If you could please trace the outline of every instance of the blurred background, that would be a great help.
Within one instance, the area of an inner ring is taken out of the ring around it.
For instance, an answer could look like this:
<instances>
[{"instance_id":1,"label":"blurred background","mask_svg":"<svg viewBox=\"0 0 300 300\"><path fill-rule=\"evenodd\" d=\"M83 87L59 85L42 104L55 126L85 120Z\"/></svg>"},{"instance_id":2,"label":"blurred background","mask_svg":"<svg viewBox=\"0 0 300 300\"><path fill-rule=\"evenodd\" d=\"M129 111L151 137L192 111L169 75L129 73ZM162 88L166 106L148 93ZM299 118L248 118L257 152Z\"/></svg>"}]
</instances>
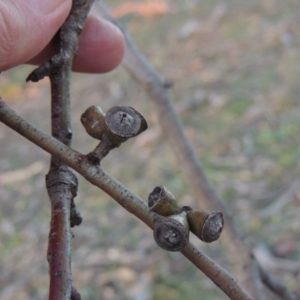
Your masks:
<instances>
[{"instance_id":1,"label":"blurred background","mask_svg":"<svg viewBox=\"0 0 300 300\"><path fill-rule=\"evenodd\" d=\"M137 45L159 72L174 83L171 93L187 134L217 191L225 199L248 243L256 249L257 256L264 266L290 289L300 295L300 133L300 83L300 2L296 0L231 0L115 1L109 3L111 10L126 26ZM79 176L79 188L76 204L84 219L81 226L74 228L72 267L75 284L84 299L124 300L179 299L228 299L218 288L179 253L169 253L159 248L153 240L151 230L98 189ZM50 205L44 185L44 177L48 170L49 155L0 123L0 299L5 300L47 299L48 290L48 268L46 256L50 214ZM176 161L160 130L154 106L148 100L144 92L120 66L109 74L99 75L73 74L72 95L73 148L82 153L89 153L98 143L87 135L80 122L80 115L89 105L100 105L104 111L115 105L132 106L144 115L150 127L147 131L112 151L102 164L106 171L146 201L149 193L158 185L165 185L183 205L198 206L179 170ZM38 83L24 83L33 66L20 66L0 75L0 94L9 105L29 121L49 133L49 83L48 78ZM225 252L220 243L206 244L192 237L194 243L217 262L230 271L231 267Z\"/></svg>"}]
</instances>

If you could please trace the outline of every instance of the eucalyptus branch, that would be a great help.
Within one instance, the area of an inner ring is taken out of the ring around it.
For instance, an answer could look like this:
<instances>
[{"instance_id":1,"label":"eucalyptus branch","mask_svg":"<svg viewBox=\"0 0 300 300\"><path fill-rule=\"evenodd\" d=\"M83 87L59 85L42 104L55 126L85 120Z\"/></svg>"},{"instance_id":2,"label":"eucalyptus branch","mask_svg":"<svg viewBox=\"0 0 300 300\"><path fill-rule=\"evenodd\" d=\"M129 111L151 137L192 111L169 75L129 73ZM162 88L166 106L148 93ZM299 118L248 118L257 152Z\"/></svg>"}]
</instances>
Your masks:
<instances>
[{"instance_id":1,"label":"eucalyptus branch","mask_svg":"<svg viewBox=\"0 0 300 300\"><path fill-rule=\"evenodd\" d=\"M79 225L81 222L81 217L76 209L74 199L77 193L78 182L74 173L60 160L56 156L52 156L51 160L50 169L46 177L46 185L51 204L51 222L47 258L49 263L50 275L49 300L80 299L80 295L72 284L71 263L71 237L70 226ZM73 0L70 14L60 29L59 34L59 53L55 55L47 62L36 69L28 76L27 81L38 81L45 76L49 76L51 87L51 110L52 136L66 145L70 146L72 137L71 122L70 89L71 71L73 60L78 51L78 39L93 1L89 0Z\"/></svg>"},{"instance_id":2,"label":"eucalyptus branch","mask_svg":"<svg viewBox=\"0 0 300 300\"><path fill-rule=\"evenodd\" d=\"M109 195L123 207L131 213L141 220L151 228L154 226L153 221L156 215L149 210L145 202L113 178L105 173L100 166L92 165L85 155L81 154L40 130L30 123L26 121L7 106L5 102L0 97L0 121L52 155L56 157L79 173L88 181L101 189ZM189 243L181 252L199 269L209 278L232 300L251 300L251 298L234 277L199 250Z\"/></svg>"},{"instance_id":3,"label":"eucalyptus branch","mask_svg":"<svg viewBox=\"0 0 300 300\"><path fill-rule=\"evenodd\" d=\"M110 13L104 3L100 0L97 4L101 11L102 16L119 27L122 31L126 41L126 52L123 64L128 73L142 86L155 105L162 130L168 141L173 151L178 162L177 164L181 170L185 177L201 207L209 211L221 211L226 225L224 229L220 240L225 247L230 257L234 269L234 273L245 288L256 300L263 300L264 298L258 263L255 258L250 247L244 241L241 233L236 227L231 214L221 198L217 193L206 175L201 163L185 133L179 117L174 107L172 98L167 90L170 86L169 82L161 77L142 54L134 43L128 32Z\"/></svg>"}]
</instances>

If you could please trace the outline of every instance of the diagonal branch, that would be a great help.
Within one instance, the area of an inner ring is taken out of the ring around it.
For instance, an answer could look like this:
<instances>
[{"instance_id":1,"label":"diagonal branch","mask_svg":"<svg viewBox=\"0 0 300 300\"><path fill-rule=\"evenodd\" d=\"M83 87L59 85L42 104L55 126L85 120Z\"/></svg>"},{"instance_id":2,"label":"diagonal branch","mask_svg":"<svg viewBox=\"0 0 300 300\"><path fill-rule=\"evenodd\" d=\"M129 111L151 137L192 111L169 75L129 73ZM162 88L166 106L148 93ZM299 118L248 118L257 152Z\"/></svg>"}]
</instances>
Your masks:
<instances>
[{"instance_id":1,"label":"diagonal branch","mask_svg":"<svg viewBox=\"0 0 300 300\"><path fill-rule=\"evenodd\" d=\"M264 299L257 261L253 255L251 249L244 241L241 234L235 225L231 214L224 202L216 192L208 178L200 161L193 149L191 144L185 134L182 124L173 104L173 100L167 90L170 86L151 65L138 49L127 31L117 20L113 18L103 1L97 2L103 16L121 29L125 37L126 43L126 54L122 64L128 72L144 89L154 104L159 118L161 127L173 151L178 162L178 165L185 177L199 203L203 209L213 211L223 211L225 227L220 240L228 251L234 270L234 272L242 284L253 297L257 300L262 300Z\"/></svg>"},{"instance_id":2,"label":"diagonal branch","mask_svg":"<svg viewBox=\"0 0 300 300\"><path fill-rule=\"evenodd\" d=\"M128 211L141 220L151 228L153 228L153 221L155 214L150 212L145 202L134 194L113 178L105 173L100 167L89 162L86 156L79 153L38 129L33 125L27 122L6 105L0 97L0 121L52 155L56 157L79 173L88 181L101 189L109 195ZM213 261L190 243L181 252L199 269L209 278L232 300L250 300L252 299L233 276Z\"/></svg>"}]
</instances>

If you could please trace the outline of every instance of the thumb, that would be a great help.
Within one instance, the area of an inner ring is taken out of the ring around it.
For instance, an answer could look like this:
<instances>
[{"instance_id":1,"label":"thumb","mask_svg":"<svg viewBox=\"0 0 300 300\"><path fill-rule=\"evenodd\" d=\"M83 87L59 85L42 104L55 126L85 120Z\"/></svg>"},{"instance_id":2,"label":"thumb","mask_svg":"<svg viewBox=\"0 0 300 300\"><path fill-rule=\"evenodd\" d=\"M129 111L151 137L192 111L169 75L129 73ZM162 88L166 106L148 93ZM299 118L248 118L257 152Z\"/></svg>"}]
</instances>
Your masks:
<instances>
[{"instance_id":1,"label":"thumb","mask_svg":"<svg viewBox=\"0 0 300 300\"><path fill-rule=\"evenodd\" d=\"M0 71L3 71L25 62L35 56L47 45L63 23L69 14L71 7L71 0L66 1L56 0L6 0L0 0Z\"/></svg>"}]
</instances>

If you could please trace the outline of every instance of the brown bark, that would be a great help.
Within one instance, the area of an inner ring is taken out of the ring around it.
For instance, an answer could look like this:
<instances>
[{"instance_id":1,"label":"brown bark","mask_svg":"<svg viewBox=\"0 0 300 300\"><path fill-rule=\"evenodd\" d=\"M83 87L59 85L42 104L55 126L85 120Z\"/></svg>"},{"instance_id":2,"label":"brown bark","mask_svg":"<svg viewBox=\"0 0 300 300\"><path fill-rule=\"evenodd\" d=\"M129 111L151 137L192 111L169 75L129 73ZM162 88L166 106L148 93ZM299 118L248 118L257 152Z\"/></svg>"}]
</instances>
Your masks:
<instances>
[{"instance_id":1,"label":"brown bark","mask_svg":"<svg viewBox=\"0 0 300 300\"><path fill-rule=\"evenodd\" d=\"M256 261L249 246L244 242L241 234L237 229L230 213L224 202L216 192L206 175L199 158L198 158L185 134L181 122L172 102L171 97L167 90L169 86L168 82L161 77L150 64L137 48L126 30L114 19L101 1L98 4L105 18L117 25L122 31L126 40L126 54L123 63L125 68L128 72L145 90L154 105L158 115L163 134L167 139L172 149L177 160L177 164L182 172L186 180L190 186L202 209L213 211L220 211L223 213L225 226L220 240L227 250L236 276L249 293L257 300L263 300L262 286Z\"/></svg>"},{"instance_id":2,"label":"brown bark","mask_svg":"<svg viewBox=\"0 0 300 300\"><path fill-rule=\"evenodd\" d=\"M72 285L71 264L71 236L70 227L74 225L80 224L81 220L78 221L74 200L77 193L77 178L68 166L55 156L51 157L50 169L46 177L46 185L51 204L51 220L48 247L47 258L49 265L50 282L49 295L49 300L68 300L75 297L74 288ZM70 90L70 86L72 62L78 51L78 39L90 8L92 1L88 0L73 0L71 12L59 31L59 53L55 55L47 62L35 70L28 76L27 81L38 81L45 76L49 76L51 87L51 114L52 136L66 145L70 147L72 138L71 121ZM76 298L81 297L76 291Z\"/></svg>"},{"instance_id":3,"label":"brown bark","mask_svg":"<svg viewBox=\"0 0 300 300\"><path fill-rule=\"evenodd\" d=\"M109 195L128 211L141 220L151 228L153 228L153 221L155 217L154 213L150 212L145 202L123 186L123 185L108 175L98 166L91 164L85 156L73 150L69 147L63 144L54 138L46 134L31 124L27 122L19 116L4 103L0 97L0 121L19 133L46 151L55 156L63 162L71 167L83 176L87 180L101 189ZM231 300L249 300L253 299L248 294L234 277L199 250L190 243L181 252L223 291Z\"/></svg>"}]
</instances>

